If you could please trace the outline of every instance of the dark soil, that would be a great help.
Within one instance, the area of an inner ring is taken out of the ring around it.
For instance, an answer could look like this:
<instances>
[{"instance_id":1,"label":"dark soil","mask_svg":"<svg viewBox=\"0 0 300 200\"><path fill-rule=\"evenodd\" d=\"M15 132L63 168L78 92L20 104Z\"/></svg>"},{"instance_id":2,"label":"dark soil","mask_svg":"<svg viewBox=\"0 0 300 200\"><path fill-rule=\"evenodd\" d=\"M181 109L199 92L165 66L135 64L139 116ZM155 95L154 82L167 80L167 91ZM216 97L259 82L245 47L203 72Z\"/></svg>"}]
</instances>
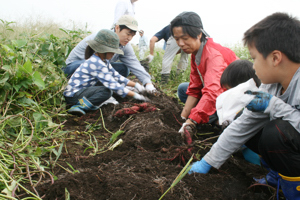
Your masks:
<instances>
[{"instance_id":1,"label":"dark soil","mask_svg":"<svg viewBox=\"0 0 300 200\"><path fill-rule=\"evenodd\" d=\"M142 112L130 116L124 116L120 118L112 116L120 108L133 106L133 102L128 99L116 99L121 103L117 105L109 104L101 108L103 119L99 110L91 112L82 117L70 116L64 126L64 130L71 131L64 147L63 152L52 171L57 178L53 185L49 180L45 180L36 188L44 200L65 200L66 189L70 195L70 199L95 200L141 200L158 200L161 196L170 186L191 156L186 145L178 132L183 122L180 117L182 106L176 100L161 93L155 96L149 96L151 103L160 110L146 113ZM213 169L207 174L188 174L171 190L162 198L168 200L186 199L191 200L198 199L202 200L209 199L241 199L258 200L273 199L275 191L265 186L255 186L252 177L259 177L267 173L263 169L244 160L241 152L236 152L219 170ZM222 131L215 127L207 125L201 127L198 131L198 135L193 137L193 147L192 151L196 156L201 157L206 153L217 138L209 139L202 143L200 141L219 135ZM113 150L107 150L107 147L101 148L108 143L112 133L117 132L121 127L125 132L119 136L124 142ZM96 154L89 141L93 141L94 146L96 143L96 138L99 148ZM103 128L104 120L105 126L108 131ZM95 135L95 139L89 136Z\"/></svg>"}]
</instances>

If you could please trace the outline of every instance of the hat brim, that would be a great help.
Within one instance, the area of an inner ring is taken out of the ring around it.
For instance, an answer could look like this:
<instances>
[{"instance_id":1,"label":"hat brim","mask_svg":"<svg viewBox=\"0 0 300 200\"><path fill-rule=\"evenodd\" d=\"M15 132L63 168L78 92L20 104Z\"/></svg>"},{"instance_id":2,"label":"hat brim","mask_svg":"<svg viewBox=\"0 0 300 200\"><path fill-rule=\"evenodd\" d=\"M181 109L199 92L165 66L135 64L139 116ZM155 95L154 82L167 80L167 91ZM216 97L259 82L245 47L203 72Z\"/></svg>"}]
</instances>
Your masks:
<instances>
[{"instance_id":1,"label":"hat brim","mask_svg":"<svg viewBox=\"0 0 300 200\"><path fill-rule=\"evenodd\" d=\"M132 25L124 25L127 27L131 30L138 32L138 26Z\"/></svg>"},{"instance_id":2,"label":"hat brim","mask_svg":"<svg viewBox=\"0 0 300 200\"><path fill-rule=\"evenodd\" d=\"M96 52L101 53L107 53L111 52L112 53L124 55L124 52L120 49L112 48L99 43L100 42L98 42L94 40L91 40L87 41L88 45Z\"/></svg>"}]
</instances>

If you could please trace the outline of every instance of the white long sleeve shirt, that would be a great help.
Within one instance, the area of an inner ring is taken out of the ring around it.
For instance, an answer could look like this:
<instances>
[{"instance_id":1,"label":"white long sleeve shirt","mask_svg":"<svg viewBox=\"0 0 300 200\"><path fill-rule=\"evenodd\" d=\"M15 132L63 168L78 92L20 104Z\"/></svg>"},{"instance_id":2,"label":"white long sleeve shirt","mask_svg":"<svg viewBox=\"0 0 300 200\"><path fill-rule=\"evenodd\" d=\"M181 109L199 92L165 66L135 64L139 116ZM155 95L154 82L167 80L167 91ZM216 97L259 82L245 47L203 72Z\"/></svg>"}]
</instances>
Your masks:
<instances>
[{"instance_id":1,"label":"white long sleeve shirt","mask_svg":"<svg viewBox=\"0 0 300 200\"><path fill-rule=\"evenodd\" d=\"M119 0L117 4L116 5L114 15L114 20L113 25L115 25L117 21L118 21L121 16L126 15L130 15L134 17L135 13L135 6L134 4L136 3L131 3L131 0Z\"/></svg>"},{"instance_id":2,"label":"white long sleeve shirt","mask_svg":"<svg viewBox=\"0 0 300 200\"><path fill-rule=\"evenodd\" d=\"M217 141L212 147L210 151L203 157L206 162L212 166L218 169L231 155L233 153L255 135L259 130L263 128L265 124L271 120L277 119L281 119L288 122L300 133L300 68L298 68L291 81L286 91L281 95L282 86L279 84L262 84L260 88L267 91L268 93L273 95L266 110L262 113L258 112L254 112L244 109L243 114L229 125L220 136Z\"/></svg>"}]
</instances>

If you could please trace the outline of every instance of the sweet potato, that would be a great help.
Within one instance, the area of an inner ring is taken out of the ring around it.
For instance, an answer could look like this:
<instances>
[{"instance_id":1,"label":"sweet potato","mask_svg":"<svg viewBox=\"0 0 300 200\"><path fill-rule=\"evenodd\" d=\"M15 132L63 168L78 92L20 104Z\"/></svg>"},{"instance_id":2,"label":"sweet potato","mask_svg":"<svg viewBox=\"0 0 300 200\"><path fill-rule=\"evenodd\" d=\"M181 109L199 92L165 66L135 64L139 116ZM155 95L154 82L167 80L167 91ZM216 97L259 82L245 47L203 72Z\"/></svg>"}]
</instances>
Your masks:
<instances>
[{"instance_id":1,"label":"sweet potato","mask_svg":"<svg viewBox=\"0 0 300 200\"><path fill-rule=\"evenodd\" d=\"M135 105L129 108L124 108L117 111L113 116L120 117L124 116L125 115L130 115L135 114L139 112L151 112L157 110L157 108L155 106L148 103L143 103L139 104L133 104Z\"/></svg>"},{"instance_id":2,"label":"sweet potato","mask_svg":"<svg viewBox=\"0 0 300 200\"><path fill-rule=\"evenodd\" d=\"M119 117L121 117L125 115L129 115L138 113L138 111L136 110L131 109L133 108L123 108L119 110L114 114L114 116Z\"/></svg>"},{"instance_id":3,"label":"sweet potato","mask_svg":"<svg viewBox=\"0 0 300 200\"><path fill-rule=\"evenodd\" d=\"M135 104L135 105L140 107L141 109L145 110L149 107L152 107L152 105L148 103L143 103L139 104Z\"/></svg>"},{"instance_id":4,"label":"sweet potato","mask_svg":"<svg viewBox=\"0 0 300 200\"><path fill-rule=\"evenodd\" d=\"M142 112L152 112L157 110L157 108L155 107L149 107Z\"/></svg>"}]
</instances>

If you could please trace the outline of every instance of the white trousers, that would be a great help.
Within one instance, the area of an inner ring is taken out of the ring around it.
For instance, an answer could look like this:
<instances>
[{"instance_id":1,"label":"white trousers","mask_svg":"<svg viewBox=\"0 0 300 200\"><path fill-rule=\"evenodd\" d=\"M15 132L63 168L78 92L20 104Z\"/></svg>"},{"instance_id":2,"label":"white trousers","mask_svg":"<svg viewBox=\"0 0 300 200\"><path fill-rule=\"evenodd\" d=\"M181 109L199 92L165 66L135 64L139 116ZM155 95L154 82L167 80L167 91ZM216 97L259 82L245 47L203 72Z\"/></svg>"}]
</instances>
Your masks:
<instances>
[{"instance_id":1,"label":"white trousers","mask_svg":"<svg viewBox=\"0 0 300 200\"><path fill-rule=\"evenodd\" d=\"M147 46L142 46L139 50L139 56L140 60L144 59L144 56L147 49Z\"/></svg>"},{"instance_id":2,"label":"white trousers","mask_svg":"<svg viewBox=\"0 0 300 200\"><path fill-rule=\"evenodd\" d=\"M171 36L168 40L166 46L165 52L163 58L162 65L162 69L161 74L170 74L170 73L172 66L173 61L177 53L180 49L180 48L177 44L175 39ZM185 71L187 67L188 63L188 54L184 52L181 49L181 55L180 60L177 66L177 69L183 71Z\"/></svg>"}]
</instances>

